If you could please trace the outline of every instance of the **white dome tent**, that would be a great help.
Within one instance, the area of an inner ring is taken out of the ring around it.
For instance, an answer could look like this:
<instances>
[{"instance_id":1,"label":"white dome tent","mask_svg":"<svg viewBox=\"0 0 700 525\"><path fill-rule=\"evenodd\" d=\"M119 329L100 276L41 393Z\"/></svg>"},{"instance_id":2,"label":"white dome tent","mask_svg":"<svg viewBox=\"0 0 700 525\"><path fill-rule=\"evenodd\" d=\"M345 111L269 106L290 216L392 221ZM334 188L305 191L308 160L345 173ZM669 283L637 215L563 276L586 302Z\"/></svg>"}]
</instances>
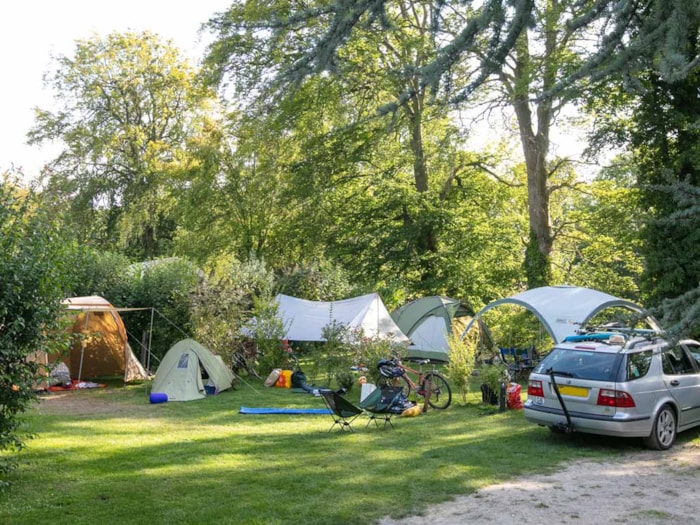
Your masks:
<instances>
[{"instance_id":1,"label":"white dome tent","mask_svg":"<svg viewBox=\"0 0 700 525\"><path fill-rule=\"evenodd\" d=\"M634 303L596 290L566 285L558 285L535 288L510 297L495 301L482 308L467 325L462 334L462 338L466 335L474 323L487 311L504 304L514 304L526 308L538 318L556 344L563 341L565 337L575 334L577 330L584 327L588 321L604 310L611 308L624 308L636 313L647 322L651 329L660 330L658 322L641 307Z\"/></svg>"}]
</instances>

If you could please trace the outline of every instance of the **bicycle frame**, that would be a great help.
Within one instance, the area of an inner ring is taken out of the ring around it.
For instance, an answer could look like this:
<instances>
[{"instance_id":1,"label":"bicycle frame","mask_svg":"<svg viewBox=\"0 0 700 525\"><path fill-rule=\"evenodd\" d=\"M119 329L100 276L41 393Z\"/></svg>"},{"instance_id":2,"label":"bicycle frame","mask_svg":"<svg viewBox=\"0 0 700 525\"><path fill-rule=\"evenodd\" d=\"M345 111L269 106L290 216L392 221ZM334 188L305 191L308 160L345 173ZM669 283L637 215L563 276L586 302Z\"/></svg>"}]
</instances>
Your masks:
<instances>
[{"instance_id":1,"label":"bicycle frame","mask_svg":"<svg viewBox=\"0 0 700 525\"><path fill-rule=\"evenodd\" d=\"M398 367L402 369L404 373L403 376L411 387L413 389L417 392L423 389L423 385L424 373L420 370L416 370L404 364L400 359L396 358L394 362ZM408 372L418 375L417 383L413 381L411 377L408 374ZM423 364L428 364L426 363L420 363Z\"/></svg>"},{"instance_id":2,"label":"bicycle frame","mask_svg":"<svg viewBox=\"0 0 700 525\"><path fill-rule=\"evenodd\" d=\"M430 360L418 361L421 367L419 371L403 363L400 358L396 357L385 363L400 370L400 375L382 373L395 387L400 380L405 381L407 390L406 395L413 391L416 395L425 399L425 402L434 408L443 409L448 407L451 402L451 390L448 382L434 367L427 372L423 372L422 365L430 363ZM408 373L415 374L418 376L416 382ZM425 383L430 381L428 387ZM383 363L377 366L384 366Z\"/></svg>"}]
</instances>

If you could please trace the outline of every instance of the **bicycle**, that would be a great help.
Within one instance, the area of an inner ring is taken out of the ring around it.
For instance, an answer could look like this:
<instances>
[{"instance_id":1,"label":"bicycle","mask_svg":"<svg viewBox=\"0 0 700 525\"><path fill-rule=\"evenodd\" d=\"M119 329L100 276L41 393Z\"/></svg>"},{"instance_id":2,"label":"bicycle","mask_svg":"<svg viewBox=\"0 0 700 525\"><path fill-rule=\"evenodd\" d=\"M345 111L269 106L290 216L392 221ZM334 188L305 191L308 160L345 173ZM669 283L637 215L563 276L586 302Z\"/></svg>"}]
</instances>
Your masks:
<instances>
[{"instance_id":1,"label":"bicycle","mask_svg":"<svg viewBox=\"0 0 700 525\"><path fill-rule=\"evenodd\" d=\"M422 366L432 362L428 359L414 361L421 367L418 371L406 365L397 357L392 358L380 360L377 366L380 376L377 382L379 387L384 386L397 386L401 383L407 399L413 391L417 396L425 398L428 393L427 401L430 407L437 409L445 409L450 405L452 397L451 389L446 378L434 369L423 374ZM408 374L417 374L417 379L415 382Z\"/></svg>"},{"instance_id":2,"label":"bicycle","mask_svg":"<svg viewBox=\"0 0 700 525\"><path fill-rule=\"evenodd\" d=\"M235 375L239 377L239 373L242 369L250 376L259 379L263 379L258 372L262 355L255 342L249 340L234 341L235 349L231 356L231 368ZM275 366L280 366L286 369L290 369L294 372L298 371L301 372L301 368L297 356L286 340L283 340L282 347L284 354L284 358L280 363L276 363Z\"/></svg>"},{"instance_id":3,"label":"bicycle","mask_svg":"<svg viewBox=\"0 0 700 525\"><path fill-rule=\"evenodd\" d=\"M262 379L257 370L259 356L256 346L252 341L244 340L244 341L235 341L236 348L231 357L231 366L232 370L236 376L240 376L239 372L243 370L250 376L258 379Z\"/></svg>"}]
</instances>

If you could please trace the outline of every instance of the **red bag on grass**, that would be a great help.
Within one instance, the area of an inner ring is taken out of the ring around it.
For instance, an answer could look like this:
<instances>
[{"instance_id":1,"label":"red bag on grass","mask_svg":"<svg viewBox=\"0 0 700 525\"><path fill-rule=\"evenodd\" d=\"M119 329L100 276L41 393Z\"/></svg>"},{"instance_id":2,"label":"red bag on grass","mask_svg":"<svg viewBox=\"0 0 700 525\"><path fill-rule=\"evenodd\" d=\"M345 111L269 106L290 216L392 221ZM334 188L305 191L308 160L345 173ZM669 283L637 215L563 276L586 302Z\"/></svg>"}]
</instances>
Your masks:
<instances>
[{"instance_id":1,"label":"red bag on grass","mask_svg":"<svg viewBox=\"0 0 700 525\"><path fill-rule=\"evenodd\" d=\"M523 407L521 396L521 392L522 388L520 384L514 383L510 383L506 391L506 404L509 409L522 409Z\"/></svg>"}]
</instances>

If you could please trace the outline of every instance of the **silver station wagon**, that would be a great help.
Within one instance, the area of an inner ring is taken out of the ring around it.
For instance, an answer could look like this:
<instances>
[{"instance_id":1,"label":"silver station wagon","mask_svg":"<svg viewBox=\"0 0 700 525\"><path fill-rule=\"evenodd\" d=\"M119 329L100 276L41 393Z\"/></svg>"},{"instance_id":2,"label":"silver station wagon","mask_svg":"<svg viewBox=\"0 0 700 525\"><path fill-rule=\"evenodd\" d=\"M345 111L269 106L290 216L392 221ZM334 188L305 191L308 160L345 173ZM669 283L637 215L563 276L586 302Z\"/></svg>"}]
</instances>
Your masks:
<instances>
[{"instance_id":1,"label":"silver station wagon","mask_svg":"<svg viewBox=\"0 0 700 525\"><path fill-rule=\"evenodd\" d=\"M577 432L625 437L641 437L649 448L664 450L672 447L678 432L700 425L700 342L685 340L672 344L663 339L657 331L631 331L627 333L609 332L583 333L568 337L554 348L536 367L529 377L524 413L528 421L547 427L554 432Z\"/></svg>"}]
</instances>

